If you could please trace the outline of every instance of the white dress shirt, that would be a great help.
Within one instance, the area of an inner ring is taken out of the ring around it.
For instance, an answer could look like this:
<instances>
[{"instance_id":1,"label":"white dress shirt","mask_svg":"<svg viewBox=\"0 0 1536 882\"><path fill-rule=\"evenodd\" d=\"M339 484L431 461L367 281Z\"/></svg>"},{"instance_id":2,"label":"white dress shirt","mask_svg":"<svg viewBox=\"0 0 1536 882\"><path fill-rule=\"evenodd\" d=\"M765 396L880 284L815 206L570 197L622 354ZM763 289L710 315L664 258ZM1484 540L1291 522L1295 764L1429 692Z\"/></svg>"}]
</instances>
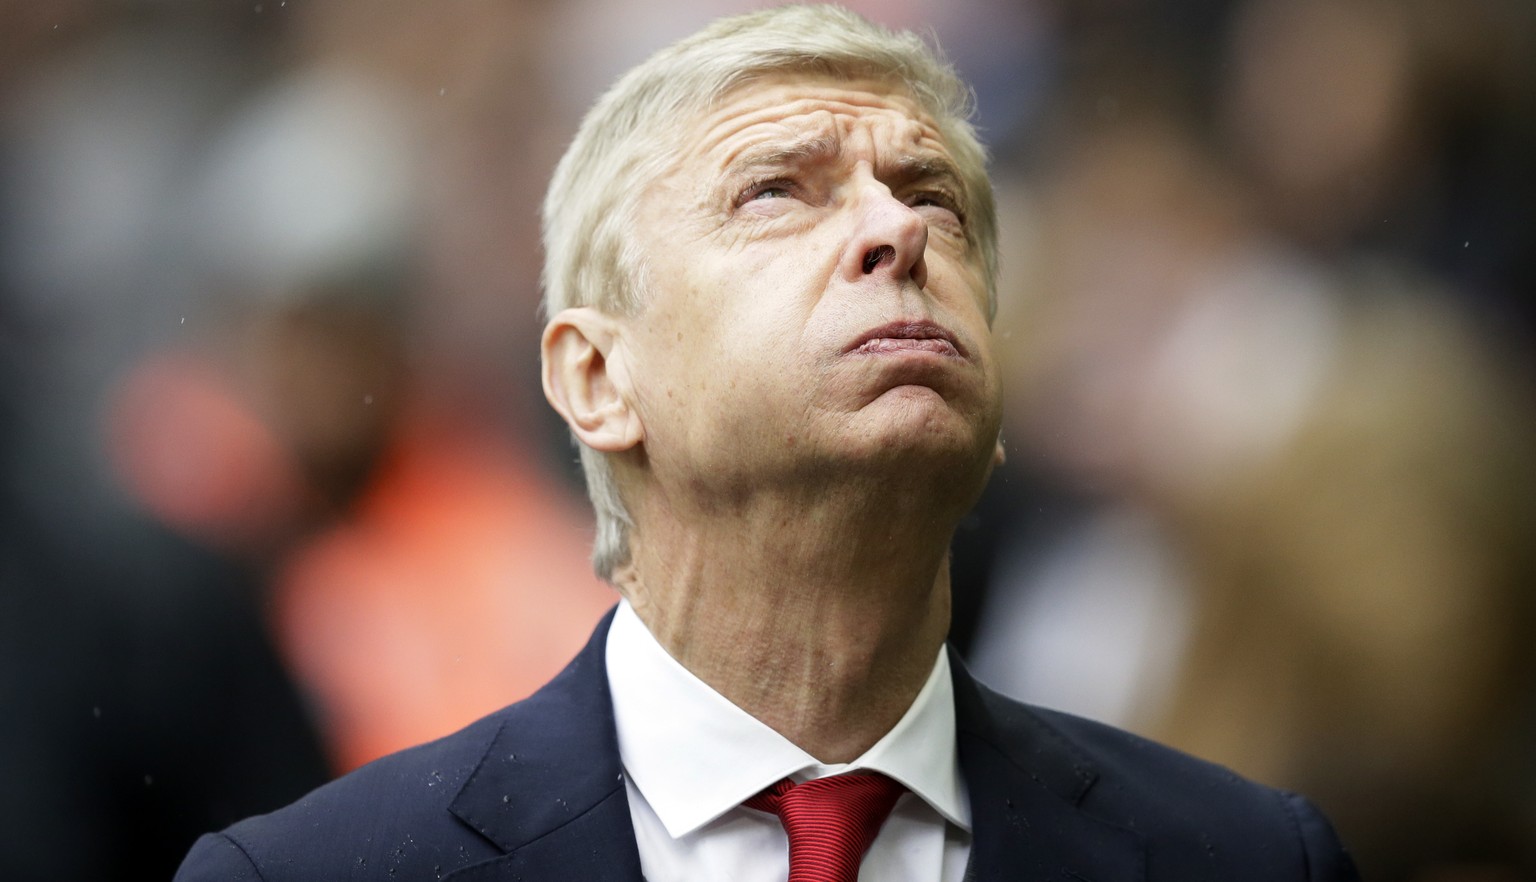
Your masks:
<instances>
[{"instance_id":1,"label":"white dress shirt","mask_svg":"<svg viewBox=\"0 0 1536 882\"><path fill-rule=\"evenodd\" d=\"M953 688L946 654L941 648L927 682L901 721L863 755L849 764L829 765L820 762L705 684L669 655L625 601L615 614L605 650L627 793L643 873L649 882L784 882L788 873L788 842L780 821L773 815L741 807L743 801L782 778L806 780L863 769L879 771L908 787L869 850L860 870L860 882L960 882L972 841L969 806L957 764Z\"/></svg>"}]
</instances>

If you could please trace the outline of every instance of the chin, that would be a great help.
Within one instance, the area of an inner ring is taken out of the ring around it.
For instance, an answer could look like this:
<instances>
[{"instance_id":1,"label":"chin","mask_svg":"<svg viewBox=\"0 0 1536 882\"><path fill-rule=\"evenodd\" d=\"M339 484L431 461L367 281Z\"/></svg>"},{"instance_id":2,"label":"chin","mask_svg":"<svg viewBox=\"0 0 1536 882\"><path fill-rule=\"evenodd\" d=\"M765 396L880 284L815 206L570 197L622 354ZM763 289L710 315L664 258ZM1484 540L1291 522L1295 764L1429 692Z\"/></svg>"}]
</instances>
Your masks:
<instances>
[{"instance_id":1,"label":"chin","mask_svg":"<svg viewBox=\"0 0 1536 882\"><path fill-rule=\"evenodd\" d=\"M978 462L982 474L989 472L997 431L996 421L962 413L933 389L921 386L902 386L890 390L862 410L859 436L853 440L860 454L875 461L889 461L911 467L927 462L951 475L955 470L968 471Z\"/></svg>"}]
</instances>

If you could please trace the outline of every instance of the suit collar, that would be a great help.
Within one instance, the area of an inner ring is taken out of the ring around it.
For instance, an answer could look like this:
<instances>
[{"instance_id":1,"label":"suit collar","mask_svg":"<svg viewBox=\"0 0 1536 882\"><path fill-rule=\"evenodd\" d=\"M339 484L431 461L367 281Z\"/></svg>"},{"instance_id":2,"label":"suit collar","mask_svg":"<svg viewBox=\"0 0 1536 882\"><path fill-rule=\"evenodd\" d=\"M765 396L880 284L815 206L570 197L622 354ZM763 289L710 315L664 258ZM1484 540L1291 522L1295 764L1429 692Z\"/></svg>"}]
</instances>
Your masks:
<instances>
[{"instance_id":1,"label":"suit collar","mask_svg":"<svg viewBox=\"0 0 1536 882\"><path fill-rule=\"evenodd\" d=\"M947 653L938 650L927 681L901 720L870 749L849 764L823 764L775 730L737 706L676 661L655 638L626 601L619 606L609 632L606 659L622 766L669 835L675 839L693 833L781 779L839 774L864 769L878 771L898 781L940 815L970 832L969 810L955 759L953 683Z\"/></svg>"},{"instance_id":2,"label":"suit collar","mask_svg":"<svg viewBox=\"0 0 1536 882\"><path fill-rule=\"evenodd\" d=\"M586 647L561 674L530 698L502 711L502 726L478 766L449 808L452 814L508 853L504 856L448 876L456 882L517 878L579 878L641 882L642 878L617 745L603 650L613 615L611 611L600 622Z\"/></svg>"},{"instance_id":3,"label":"suit collar","mask_svg":"<svg viewBox=\"0 0 1536 882\"><path fill-rule=\"evenodd\" d=\"M455 882L519 878L572 878L640 881L642 877L619 756L604 654L612 612L602 619L586 647L560 675L532 697L503 711L500 731L449 809L463 822L508 853L449 876ZM969 794L974 831L967 880L1044 879L1086 882L1134 882L1145 878L1145 848L1138 834L1096 818L1082 806L1099 777L1091 762L1065 737L1023 705L1002 698L974 681L959 658L951 651L960 765Z\"/></svg>"},{"instance_id":4,"label":"suit collar","mask_svg":"<svg viewBox=\"0 0 1536 882\"><path fill-rule=\"evenodd\" d=\"M1145 879L1145 846L1139 834L1094 817L1083 805L1100 776L1089 759L1066 738L1027 707L997 695L975 681L952 649L951 662L954 671L959 760L969 790L974 828L972 850L966 878L978 882L1007 879L1074 880L1081 882L1134 882Z\"/></svg>"}]
</instances>

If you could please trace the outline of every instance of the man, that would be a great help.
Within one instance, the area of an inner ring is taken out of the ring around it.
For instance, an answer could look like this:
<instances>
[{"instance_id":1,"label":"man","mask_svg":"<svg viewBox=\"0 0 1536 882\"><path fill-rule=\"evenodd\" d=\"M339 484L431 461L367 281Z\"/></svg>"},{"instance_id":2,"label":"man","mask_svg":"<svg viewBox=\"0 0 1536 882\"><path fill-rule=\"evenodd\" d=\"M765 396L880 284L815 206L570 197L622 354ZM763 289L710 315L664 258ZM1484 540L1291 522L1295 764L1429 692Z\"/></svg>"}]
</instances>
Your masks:
<instances>
[{"instance_id":1,"label":"man","mask_svg":"<svg viewBox=\"0 0 1536 882\"><path fill-rule=\"evenodd\" d=\"M595 564L625 598L570 667L538 694L442 740L374 763L285 809L199 841L178 879L323 879L342 878L777 880L1142 879L1336 880L1355 877L1328 824L1305 802L1103 726L1010 702L978 686L943 649L949 617L947 546L999 456L999 379L989 336L996 229L981 149L967 124L966 88L912 35L893 35L835 7L786 7L720 21L630 71L591 111L557 172L546 201L544 390L577 437L599 521Z\"/></svg>"}]
</instances>

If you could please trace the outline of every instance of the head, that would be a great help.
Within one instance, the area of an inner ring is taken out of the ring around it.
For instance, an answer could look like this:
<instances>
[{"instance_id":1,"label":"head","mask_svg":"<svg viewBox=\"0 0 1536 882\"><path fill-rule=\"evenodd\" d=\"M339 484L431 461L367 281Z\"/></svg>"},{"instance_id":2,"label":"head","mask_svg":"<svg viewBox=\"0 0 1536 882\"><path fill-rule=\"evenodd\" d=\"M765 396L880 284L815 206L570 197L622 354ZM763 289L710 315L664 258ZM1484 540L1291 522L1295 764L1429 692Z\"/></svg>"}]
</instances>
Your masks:
<instances>
[{"instance_id":1,"label":"head","mask_svg":"<svg viewBox=\"0 0 1536 882\"><path fill-rule=\"evenodd\" d=\"M970 125L971 95L952 69L914 34L893 33L835 6L785 6L724 19L665 49L623 76L590 110L557 169L544 204L544 309L550 318L577 307L615 318L648 321L660 287L672 284L673 276L659 269L684 243L647 234L668 223L671 206L683 203L702 208L711 195L697 192L698 174L678 173L682 156L734 114L749 114L820 90L837 101L847 94L873 95L892 118L920 119L920 132L898 127L900 139L922 141L943 158L950 186L965 215L963 232L945 234L961 238L972 275L965 283L981 300L979 310L988 321L995 306L996 220L983 150ZM610 459L625 444L582 443L581 458L598 523L593 564L605 579L629 557L628 536L633 525ZM918 275L926 274L922 253L933 245L915 244ZM911 312L892 302L889 318L896 320ZM917 217L931 207L909 199ZM872 131L895 132L876 118ZM721 244L716 233L699 231L699 236ZM562 411L580 438L583 434L568 412ZM681 345L695 347L709 341L687 340ZM546 332L546 363L551 356ZM699 325L706 334L720 331Z\"/></svg>"}]
</instances>

